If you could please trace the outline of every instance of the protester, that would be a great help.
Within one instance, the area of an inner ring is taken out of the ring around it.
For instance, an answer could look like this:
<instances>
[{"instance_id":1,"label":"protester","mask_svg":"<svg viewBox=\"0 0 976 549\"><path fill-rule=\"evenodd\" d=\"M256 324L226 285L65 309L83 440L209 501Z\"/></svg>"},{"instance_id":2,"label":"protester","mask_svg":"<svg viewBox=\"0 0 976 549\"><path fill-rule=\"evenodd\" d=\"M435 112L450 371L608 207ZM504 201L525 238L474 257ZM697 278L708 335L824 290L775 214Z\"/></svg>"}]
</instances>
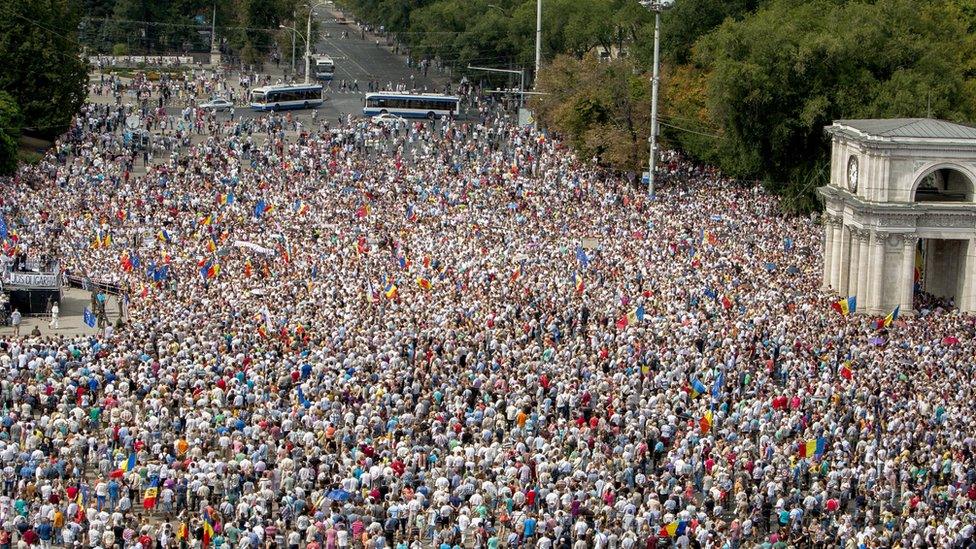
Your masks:
<instances>
[{"instance_id":1,"label":"protester","mask_svg":"<svg viewBox=\"0 0 976 549\"><path fill-rule=\"evenodd\" d=\"M121 142L125 110L88 106L43 161L6 184L0 210L17 235L3 250L60 257L67 270L121 288L129 319L110 335L1 336L0 363L2 494L0 524L11 542L94 547L571 547L910 546L966 547L973 542L976 471L973 464L974 322L945 303L919 302L922 318L903 318L878 331L872 318L836 314L819 282L822 230L809 218L784 215L775 198L669 153L661 160L664 183L651 201L642 189L574 156L560 141L526 128L474 97L472 119L377 126L367 120L325 121L310 129L283 115L233 122L134 175L135 154Z\"/></svg>"}]
</instances>

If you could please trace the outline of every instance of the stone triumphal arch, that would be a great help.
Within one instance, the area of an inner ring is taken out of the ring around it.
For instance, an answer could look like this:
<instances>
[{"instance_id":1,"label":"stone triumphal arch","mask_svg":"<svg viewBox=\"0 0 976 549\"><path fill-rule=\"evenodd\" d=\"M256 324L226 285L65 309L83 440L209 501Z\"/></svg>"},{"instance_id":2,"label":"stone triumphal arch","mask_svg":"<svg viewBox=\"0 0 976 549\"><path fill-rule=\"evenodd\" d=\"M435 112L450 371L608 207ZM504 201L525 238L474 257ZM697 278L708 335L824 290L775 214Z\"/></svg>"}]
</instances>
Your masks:
<instances>
[{"instance_id":1,"label":"stone triumphal arch","mask_svg":"<svg viewBox=\"0 0 976 549\"><path fill-rule=\"evenodd\" d=\"M825 202L825 244L822 285L844 296L857 296L858 312L876 315L886 314L898 304L902 315L912 314L912 298L917 290L952 299L960 310L976 312L976 128L934 119L883 119L879 120L839 120L825 129L832 138L830 183L818 190Z\"/></svg>"}]
</instances>

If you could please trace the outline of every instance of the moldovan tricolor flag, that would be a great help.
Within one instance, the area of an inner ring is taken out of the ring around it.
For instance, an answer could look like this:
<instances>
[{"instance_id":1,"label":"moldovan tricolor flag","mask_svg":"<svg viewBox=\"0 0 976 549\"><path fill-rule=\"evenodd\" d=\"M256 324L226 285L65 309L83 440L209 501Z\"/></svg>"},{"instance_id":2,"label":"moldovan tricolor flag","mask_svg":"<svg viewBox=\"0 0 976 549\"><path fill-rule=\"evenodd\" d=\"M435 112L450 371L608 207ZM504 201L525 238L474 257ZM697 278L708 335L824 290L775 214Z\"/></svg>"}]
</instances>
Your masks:
<instances>
[{"instance_id":1,"label":"moldovan tricolor flag","mask_svg":"<svg viewBox=\"0 0 976 549\"><path fill-rule=\"evenodd\" d=\"M146 509L151 509L155 506L158 495L158 478L153 478L144 493L143 507Z\"/></svg>"},{"instance_id":2,"label":"moldovan tricolor flag","mask_svg":"<svg viewBox=\"0 0 976 549\"><path fill-rule=\"evenodd\" d=\"M643 321L645 313L643 306L639 306L628 313L620 317L616 323L617 328L623 329L630 325Z\"/></svg>"},{"instance_id":3,"label":"moldovan tricolor flag","mask_svg":"<svg viewBox=\"0 0 976 549\"><path fill-rule=\"evenodd\" d=\"M203 534L202 545L204 549L208 548L214 536L214 521L211 515L209 508L203 510Z\"/></svg>"},{"instance_id":4,"label":"moldovan tricolor flag","mask_svg":"<svg viewBox=\"0 0 976 549\"><path fill-rule=\"evenodd\" d=\"M831 305L834 310L845 316L856 312L857 299L856 296L851 296L847 298L839 300Z\"/></svg>"}]
</instances>

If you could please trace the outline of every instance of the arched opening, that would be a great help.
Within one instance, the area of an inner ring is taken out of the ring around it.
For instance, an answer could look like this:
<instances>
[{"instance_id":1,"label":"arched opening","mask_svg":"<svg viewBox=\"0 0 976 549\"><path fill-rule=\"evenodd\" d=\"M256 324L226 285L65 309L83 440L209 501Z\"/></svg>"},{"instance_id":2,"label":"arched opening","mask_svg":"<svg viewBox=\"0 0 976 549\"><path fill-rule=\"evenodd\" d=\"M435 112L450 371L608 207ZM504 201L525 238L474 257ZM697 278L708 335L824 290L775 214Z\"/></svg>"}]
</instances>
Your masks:
<instances>
[{"instance_id":1,"label":"arched opening","mask_svg":"<svg viewBox=\"0 0 976 549\"><path fill-rule=\"evenodd\" d=\"M958 306L958 301L963 295L966 276L965 271L966 258L969 252L969 241L964 239L921 238L915 249L914 289L914 305L918 310L939 308L947 309Z\"/></svg>"},{"instance_id":2,"label":"arched opening","mask_svg":"<svg viewBox=\"0 0 976 549\"><path fill-rule=\"evenodd\" d=\"M943 167L934 170L922 177L916 188L914 202L974 202L974 185L968 176L960 170L947 167Z\"/></svg>"}]
</instances>

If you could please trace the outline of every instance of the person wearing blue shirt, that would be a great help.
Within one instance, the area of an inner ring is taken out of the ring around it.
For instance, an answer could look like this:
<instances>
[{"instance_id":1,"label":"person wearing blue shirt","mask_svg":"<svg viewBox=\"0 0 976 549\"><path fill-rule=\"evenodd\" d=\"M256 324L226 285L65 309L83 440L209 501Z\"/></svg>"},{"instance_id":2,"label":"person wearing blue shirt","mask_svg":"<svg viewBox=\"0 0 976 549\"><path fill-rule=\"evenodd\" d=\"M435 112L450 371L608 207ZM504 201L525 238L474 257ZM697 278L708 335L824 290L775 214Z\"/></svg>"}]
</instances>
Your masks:
<instances>
[{"instance_id":1,"label":"person wearing blue shirt","mask_svg":"<svg viewBox=\"0 0 976 549\"><path fill-rule=\"evenodd\" d=\"M114 510L118 502L119 498L119 484L115 479L111 479L108 483L109 501L110 510Z\"/></svg>"},{"instance_id":2,"label":"person wearing blue shirt","mask_svg":"<svg viewBox=\"0 0 976 549\"><path fill-rule=\"evenodd\" d=\"M49 546L52 538L53 532L53 527L46 518L43 518L41 523L35 529L37 534L42 543L42 546Z\"/></svg>"},{"instance_id":3,"label":"person wearing blue shirt","mask_svg":"<svg viewBox=\"0 0 976 549\"><path fill-rule=\"evenodd\" d=\"M534 536L537 524L537 519L530 516L524 520L524 536L527 540Z\"/></svg>"}]
</instances>

